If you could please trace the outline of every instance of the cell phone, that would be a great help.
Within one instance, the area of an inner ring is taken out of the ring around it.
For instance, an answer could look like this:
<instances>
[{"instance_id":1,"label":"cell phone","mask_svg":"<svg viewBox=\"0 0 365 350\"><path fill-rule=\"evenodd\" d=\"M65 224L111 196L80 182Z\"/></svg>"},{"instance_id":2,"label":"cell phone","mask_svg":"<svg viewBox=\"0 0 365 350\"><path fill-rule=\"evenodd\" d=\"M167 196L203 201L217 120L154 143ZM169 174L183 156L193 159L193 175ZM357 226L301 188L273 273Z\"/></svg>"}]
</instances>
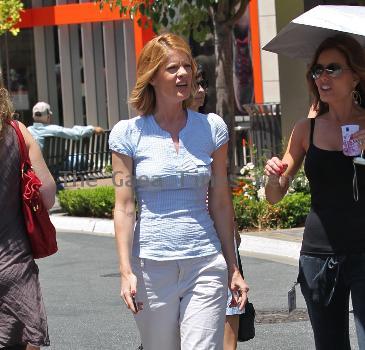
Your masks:
<instances>
[{"instance_id":1,"label":"cell phone","mask_svg":"<svg viewBox=\"0 0 365 350\"><path fill-rule=\"evenodd\" d=\"M135 309L136 312L140 311L138 309L138 308L135 297L136 296L132 295L132 299L133 305Z\"/></svg>"},{"instance_id":2,"label":"cell phone","mask_svg":"<svg viewBox=\"0 0 365 350\"><path fill-rule=\"evenodd\" d=\"M299 282L295 282L291 289L288 292L288 312L290 313L295 310L297 306L296 305L296 286L298 283Z\"/></svg>"}]
</instances>

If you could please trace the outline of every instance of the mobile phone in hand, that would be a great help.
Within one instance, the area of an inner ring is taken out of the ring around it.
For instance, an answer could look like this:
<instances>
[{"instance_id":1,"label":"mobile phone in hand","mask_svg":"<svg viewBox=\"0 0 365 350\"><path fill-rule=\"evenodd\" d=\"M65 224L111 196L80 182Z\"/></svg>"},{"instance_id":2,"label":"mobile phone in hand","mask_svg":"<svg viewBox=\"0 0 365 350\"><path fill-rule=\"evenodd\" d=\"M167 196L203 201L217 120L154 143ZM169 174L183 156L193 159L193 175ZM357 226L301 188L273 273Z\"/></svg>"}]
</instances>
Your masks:
<instances>
[{"instance_id":1,"label":"mobile phone in hand","mask_svg":"<svg viewBox=\"0 0 365 350\"><path fill-rule=\"evenodd\" d=\"M136 314L139 310L137 305L136 300L134 295L132 295L132 299L133 305L135 309Z\"/></svg>"}]
</instances>

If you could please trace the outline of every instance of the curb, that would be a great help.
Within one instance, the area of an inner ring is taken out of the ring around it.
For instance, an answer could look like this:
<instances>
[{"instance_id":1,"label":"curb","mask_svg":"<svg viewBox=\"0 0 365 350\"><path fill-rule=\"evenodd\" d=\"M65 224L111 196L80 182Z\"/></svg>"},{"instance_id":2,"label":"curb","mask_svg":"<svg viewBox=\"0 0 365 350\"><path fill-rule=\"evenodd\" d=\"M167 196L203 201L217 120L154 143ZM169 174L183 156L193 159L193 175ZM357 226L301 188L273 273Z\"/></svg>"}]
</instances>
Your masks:
<instances>
[{"instance_id":1,"label":"curb","mask_svg":"<svg viewBox=\"0 0 365 350\"><path fill-rule=\"evenodd\" d=\"M252 236L241 234L241 244L239 250L241 253L250 255L255 254L266 256L282 258L289 259L295 261L299 260L300 251L301 247L301 243L297 242L293 242L271 238Z\"/></svg>"},{"instance_id":2,"label":"curb","mask_svg":"<svg viewBox=\"0 0 365 350\"><path fill-rule=\"evenodd\" d=\"M56 229L56 230L61 231L89 234L102 235L110 237L114 237L114 224L112 220L108 219L91 218L83 217L74 217L59 215L50 215L51 222L52 222Z\"/></svg>"},{"instance_id":3,"label":"curb","mask_svg":"<svg viewBox=\"0 0 365 350\"><path fill-rule=\"evenodd\" d=\"M298 261L301 244L300 242L294 242L281 239L269 238L257 236L247 235L243 233L241 236L242 241L239 250L243 255L259 255L263 257L280 258L288 259L293 262ZM72 217L59 214L51 214L50 218L57 231L67 232L71 232L111 237L115 236L113 219L105 219L82 217Z\"/></svg>"}]
</instances>

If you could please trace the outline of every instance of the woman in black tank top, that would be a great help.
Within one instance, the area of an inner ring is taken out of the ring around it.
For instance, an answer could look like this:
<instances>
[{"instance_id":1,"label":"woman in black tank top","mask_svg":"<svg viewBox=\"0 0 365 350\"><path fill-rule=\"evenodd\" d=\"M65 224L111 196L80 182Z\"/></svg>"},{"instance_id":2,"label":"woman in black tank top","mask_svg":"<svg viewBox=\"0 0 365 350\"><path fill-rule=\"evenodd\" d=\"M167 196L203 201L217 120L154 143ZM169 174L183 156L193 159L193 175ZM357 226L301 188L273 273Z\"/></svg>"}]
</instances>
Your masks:
<instances>
[{"instance_id":1,"label":"woman in black tank top","mask_svg":"<svg viewBox=\"0 0 365 350\"><path fill-rule=\"evenodd\" d=\"M274 157L267 161L265 169L268 180L265 190L268 201L275 204L285 196L291 180L304 162L304 168L310 185L311 197L311 209L306 221L299 263L299 273L298 280L307 304L317 350L350 349L349 330L349 296L351 292L359 348L365 350L365 165L355 165L352 156L345 155L342 150L342 137L341 126L352 124L358 125L360 130L350 137L365 150L365 60L364 51L356 40L349 36L342 34L327 39L318 47L307 74L307 78L313 98L313 105L317 117L298 121L294 128L285 154L282 160Z\"/></svg>"}]
</instances>

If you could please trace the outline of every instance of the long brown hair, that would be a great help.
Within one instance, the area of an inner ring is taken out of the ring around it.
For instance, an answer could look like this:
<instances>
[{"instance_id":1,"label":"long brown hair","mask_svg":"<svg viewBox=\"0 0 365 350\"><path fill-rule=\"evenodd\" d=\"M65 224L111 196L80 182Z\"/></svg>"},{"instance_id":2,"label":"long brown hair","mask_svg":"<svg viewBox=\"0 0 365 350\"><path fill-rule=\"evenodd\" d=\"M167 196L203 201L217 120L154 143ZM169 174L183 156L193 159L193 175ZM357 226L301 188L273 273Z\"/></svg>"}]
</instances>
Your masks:
<instances>
[{"instance_id":1,"label":"long brown hair","mask_svg":"<svg viewBox=\"0 0 365 350\"><path fill-rule=\"evenodd\" d=\"M310 92L313 98L313 107L317 114L318 115L328 112L328 104L320 100L320 96L314 79L312 76L311 71L312 67L316 64L321 53L326 50L335 49L342 53L345 57L348 65L351 70L358 75L360 80L355 89L360 95L362 101L361 106L365 108L365 52L357 40L349 35L343 34L339 34L328 38L321 43L317 49L307 72L306 76Z\"/></svg>"},{"instance_id":2,"label":"long brown hair","mask_svg":"<svg viewBox=\"0 0 365 350\"><path fill-rule=\"evenodd\" d=\"M4 88L2 84L0 82L0 134L2 133L3 129L5 129L8 124L7 122L12 119L12 116L14 111L13 107L8 90Z\"/></svg>"},{"instance_id":3,"label":"long brown hair","mask_svg":"<svg viewBox=\"0 0 365 350\"><path fill-rule=\"evenodd\" d=\"M153 113L156 105L156 98L153 86L150 83L160 67L167 61L169 50L176 50L185 53L189 58L192 68L192 87L191 96L183 102L183 107L185 108L189 107L192 101L192 96L196 89L195 77L196 73L196 64L192 56L190 48L183 38L171 33L165 33L154 38L146 44L142 50L137 65L137 81L129 99L130 105L143 115L147 115Z\"/></svg>"}]
</instances>

